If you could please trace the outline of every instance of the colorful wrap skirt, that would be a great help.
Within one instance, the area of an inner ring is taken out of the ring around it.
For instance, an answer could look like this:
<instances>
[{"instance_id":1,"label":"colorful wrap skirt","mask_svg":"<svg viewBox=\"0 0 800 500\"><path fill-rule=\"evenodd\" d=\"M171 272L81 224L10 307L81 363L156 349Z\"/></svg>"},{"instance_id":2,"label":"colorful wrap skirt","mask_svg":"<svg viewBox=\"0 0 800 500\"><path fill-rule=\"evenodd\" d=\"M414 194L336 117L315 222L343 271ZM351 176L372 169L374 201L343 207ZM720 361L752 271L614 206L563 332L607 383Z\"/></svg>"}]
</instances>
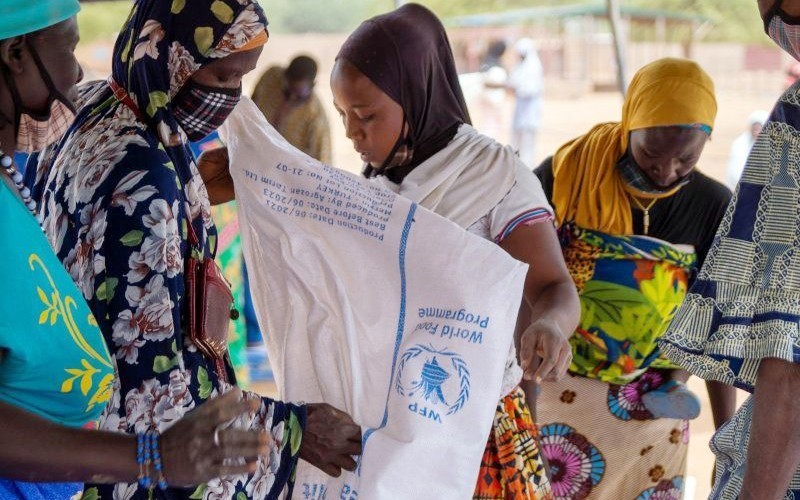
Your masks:
<instances>
[{"instance_id":1,"label":"colorful wrap skirt","mask_svg":"<svg viewBox=\"0 0 800 500\"><path fill-rule=\"evenodd\" d=\"M525 392L518 387L499 402L490 434L481 464L477 485L473 496L473 500L503 500L507 499L532 500L549 500L553 498L540 451L536 439L538 433L525 399Z\"/></svg>"},{"instance_id":2,"label":"colorful wrap skirt","mask_svg":"<svg viewBox=\"0 0 800 500\"><path fill-rule=\"evenodd\" d=\"M670 419L654 419L641 402L641 395L658 387L669 380L666 373L651 369L634 382L624 385L615 385L577 375L570 375L558 382L545 382L537 402L537 415L540 427L540 442L543 454L549 465L551 486L555 499L562 500L602 499L625 500L682 500L689 439L689 421Z\"/></svg>"}]
</instances>

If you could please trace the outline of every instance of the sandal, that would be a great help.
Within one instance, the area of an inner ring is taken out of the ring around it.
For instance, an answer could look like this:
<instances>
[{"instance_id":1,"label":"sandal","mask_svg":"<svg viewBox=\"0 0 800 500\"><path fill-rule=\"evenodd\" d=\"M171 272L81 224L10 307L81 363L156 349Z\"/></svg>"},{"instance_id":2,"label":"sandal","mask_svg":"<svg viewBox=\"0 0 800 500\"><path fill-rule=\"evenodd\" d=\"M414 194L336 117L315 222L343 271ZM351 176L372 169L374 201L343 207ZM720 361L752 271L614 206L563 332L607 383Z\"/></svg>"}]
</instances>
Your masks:
<instances>
[{"instance_id":1,"label":"sandal","mask_svg":"<svg viewBox=\"0 0 800 500\"><path fill-rule=\"evenodd\" d=\"M687 420L691 420L696 418L700 415L701 403L697 395L690 391L685 384L674 380L670 380L656 389L642 395L641 400L647 410L652 414L654 418L667 418Z\"/></svg>"}]
</instances>

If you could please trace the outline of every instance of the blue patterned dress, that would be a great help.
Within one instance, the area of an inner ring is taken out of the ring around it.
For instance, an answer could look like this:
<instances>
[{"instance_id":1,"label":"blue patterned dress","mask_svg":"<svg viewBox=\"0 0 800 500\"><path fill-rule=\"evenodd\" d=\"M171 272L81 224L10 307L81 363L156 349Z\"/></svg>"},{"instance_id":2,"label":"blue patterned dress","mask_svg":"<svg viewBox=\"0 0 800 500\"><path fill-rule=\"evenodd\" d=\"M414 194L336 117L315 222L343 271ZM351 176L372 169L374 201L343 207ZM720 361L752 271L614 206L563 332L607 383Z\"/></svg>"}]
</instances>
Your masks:
<instances>
[{"instance_id":1,"label":"blue patterned dress","mask_svg":"<svg viewBox=\"0 0 800 500\"><path fill-rule=\"evenodd\" d=\"M661 344L662 351L675 362L699 377L732 385L753 393L760 364L764 358L776 358L800 364L800 82L781 97L751 152L741 180L720 226L713 245L698 277ZM719 429L712 439L711 446L717 457L716 481L710 499L736 499L740 492L745 472L753 404L752 396L728 423ZM795 474L786 498L800 498L800 468Z\"/></svg>"},{"instance_id":2,"label":"blue patterned dress","mask_svg":"<svg viewBox=\"0 0 800 500\"><path fill-rule=\"evenodd\" d=\"M184 262L191 248L188 241L190 223L201 241L195 250L204 258L214 258L217 234L210 216L208 195L170 108L170 100L194 72L209 61L227 55L265 29L265 20L259 6L250 0L198 0L190 3L155 0L139 0L117 43L114 55L113 78L134 100L134 108L116 100L106 82L95 83L83 90L84 105L67 135L38 161L37 172L43 183L40 218L52 246L90 306L116 364L118 376L108 407L99 420L101 429L126 433L156 429L163 432L188 412L229 389L212 361L203 356L186 337L187 313L184 285ZM236 419L236 427L268 431L274 440L268 456L260 457L255 475L220 478L194 488L152 492L156 498L211 498L215 499L274 498L291 486L305 419L305 408L262 398L259 411ZM147 490L135 484L86 485L85 499L149 499ZM231 366L226 366L228 380L235 380ZM246 393L245 398L260 398Z\"/></svg>"}]
</instances>

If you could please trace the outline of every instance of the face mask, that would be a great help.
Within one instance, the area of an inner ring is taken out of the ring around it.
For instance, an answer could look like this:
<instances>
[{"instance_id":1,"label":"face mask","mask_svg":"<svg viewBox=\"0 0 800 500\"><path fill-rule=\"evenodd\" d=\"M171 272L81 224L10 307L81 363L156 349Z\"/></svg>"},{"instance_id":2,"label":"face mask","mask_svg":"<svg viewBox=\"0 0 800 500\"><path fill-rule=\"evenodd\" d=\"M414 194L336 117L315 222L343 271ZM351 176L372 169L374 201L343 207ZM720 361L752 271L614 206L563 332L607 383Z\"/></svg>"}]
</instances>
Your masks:
<instances>
[{"instance_id":1,"label":"face mask","mask_svg":"<svg viewBox=\"0 0 800 500\"><path fill-rule=\"evenodd\" d=\"M202 139L222 125L240 100L241 94L241 87L230 89L203 86L190 79L184 87L172 101L174 115L190 141L197 141Z\"/></svg>"},{"instance_id":2,"label":"face mask","mask_svg":"<svg viewBox=\"0 0 800 500\"><path fill-rule=\"evenodd\" d=\"M404 121L403 128L399 137L393 148L380 168L375 168L368 164L365 167L363 173L368 179L379 175L385 175L394 168L406 165L413 159L414 149L410 139L408 138L409 132L408 124Z\"/></svg>"},{"instance_id":3,"label":"face mask","mask_svg":"<svg viewBox=\"0 0 800 500\"><path fill-rule=\"evenodd\" d=\"M800 19L796 19L788 15L780 8L781 0L776 0L774 5L765 18L765 31L776 44L796 59L800 61Z\"/></svg>"},{"instance_id":4,"label":"face mask","mask_svg":"<svg viewBox=\"0 0 800 500\"><path fill-rule=\"evenodd\" d=\"M691 181L692 175L690 174L680 179L671 185L665 188L659 187L652 183L645 173L638 165L629 151L616 165L617 170L626 186L627 190L636 195L656 198L670 196L676 192Z\"/></svg>"},{"instance_id":5,"label":"face mask","mask_svg":"<svg viewBox=\"0 0 800 500\"><path fill-rule=\"evenodd\" d=\"M59 140L67 131L75 118L75 110L73 102L56 89L49 74L32 44L26 42L43 81L49 92L48 114L40 115L24 106L15 83L7 68L3 67L3 75L10 90L15 109L15 120L6 119L7 122L17 124L16 150L30 154L44 149L49 145Z\"/></svg>"}]
</instances>

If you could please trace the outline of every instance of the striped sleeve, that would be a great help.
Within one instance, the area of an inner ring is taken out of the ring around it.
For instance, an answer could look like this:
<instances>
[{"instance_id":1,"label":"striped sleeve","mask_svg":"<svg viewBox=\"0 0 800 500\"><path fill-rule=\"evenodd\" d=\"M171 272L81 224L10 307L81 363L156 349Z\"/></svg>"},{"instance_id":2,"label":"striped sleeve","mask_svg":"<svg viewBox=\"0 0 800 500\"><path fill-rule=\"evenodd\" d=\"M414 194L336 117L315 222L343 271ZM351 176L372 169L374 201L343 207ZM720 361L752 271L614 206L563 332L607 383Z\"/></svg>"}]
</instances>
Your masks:
<instances>
[{"instance_id":1,"label":"striped sleeve","mask_svg":"<svg viewBox=\"0 0 800 500\"><path fill-rule=\"evenodd\" d=\"M538 178L528 169L518 164L517 169L516 182L508 193L490 213L490 232L495 242L500 243L517 228L545 222L553 222L553 210L548 202Z\"/></svg>"}]
</instances>

